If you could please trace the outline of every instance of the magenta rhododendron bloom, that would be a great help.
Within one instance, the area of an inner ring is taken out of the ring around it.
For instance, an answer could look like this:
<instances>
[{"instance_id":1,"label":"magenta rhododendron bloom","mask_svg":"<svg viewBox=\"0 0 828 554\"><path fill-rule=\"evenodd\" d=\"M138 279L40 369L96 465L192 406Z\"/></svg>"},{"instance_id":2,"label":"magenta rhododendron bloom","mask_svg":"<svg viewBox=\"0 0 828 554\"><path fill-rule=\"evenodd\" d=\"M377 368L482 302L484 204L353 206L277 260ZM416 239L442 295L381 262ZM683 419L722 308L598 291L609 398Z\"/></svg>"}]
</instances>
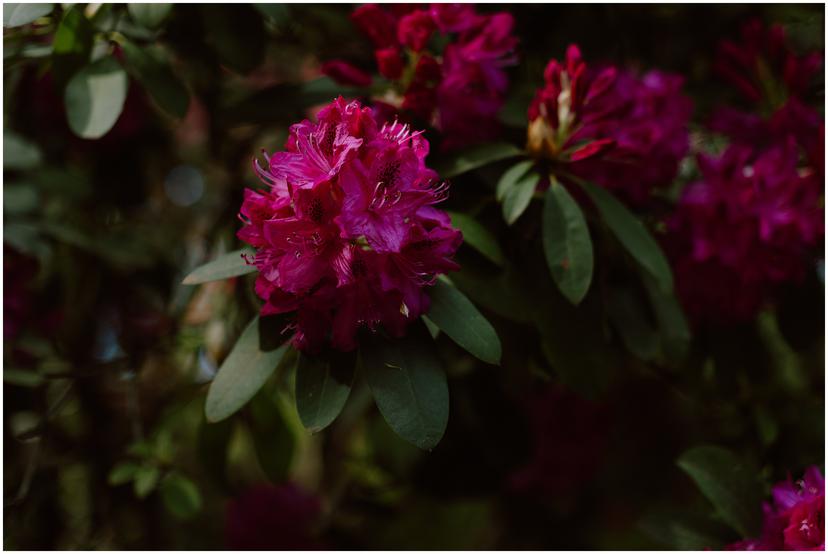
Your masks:
<instances>
[{"instance_id":1,"label":"magenta rhododendron bloom","mask_svg":"<svg viewBox=\"0 0 828 554\"><path fill-rule=\"evenodd\" d=\"M323 544L313 536L314 527L322 512L320 500L289 483L277 486L267 485L256 485L228 502L226 510L225 537L226 547L235 550L318 550L324 548Z\"/></svg>"},{"instance_id":2,"label":"magenta rhododendron bloom","mask_svg":"<svg viewBox=\"0 0 828 554\"><path fill-rule=\"evenodd\" d=\"M717 72L739 90L747 100L758 103L765 102L771 106L780 106L788 96L800 96L805 93L812 79L820 71L823 61L821 52L811 52L804 55L797 55L787 43L784 28L779 23L766 28L760 20L756 19L749 22L742 28L742 42L722 41L719 48L719 55L715 65Z\"/></svg>"},{"instance_id":3,"label":"magenta rhododendron bloom","mask_svg":"<svg viewBox=\"0 0 828 554\"><path fill-rule=\"evenodd\" d=\"M765 516L763 532L760 538L743 540L728 546L727 550L785 550L796 551L825 549L825 488L823 475L815 465L807 469L802 479L795 482L789 479L774 486L772 492L772 501L763 506Z\"/></svg>"},{"instance_id":4,"label":"magenta rhododendron bloom","mask_svg":"<svg viewBox=\"0 0 828 554\"><path fill-rule=\"evenodd\" d=\"M612 66L588 67L576 45L569 45L563 64L553 58L544 71L545 84L537 93L529 109L528 149L535 155L566 164L568 171L607 187L634 204L640 204L647 200L653 188L666 186L671 183L688 148L687 123L692 111L692 102L682 94L683 77L654 70L639 76Z\"/></svg>"},{"instance_id":5,"label":"magenta rhododendron bloom","mask_svg":"<svg viewBox=\"0 0 828 554\"><path fill-rule=\"evenodd\" d=\"M668 249L674 260L677 289L688 313L696 319L711 319L735 321L750 319L755 315L776 285L801 279L823 238L822 178L812 168L799 166L799 151L793 138L758 153L744 146L732 145L721 157L699 156L699 163L704 179L686 187L676 212L668 224L671 232Z\"/></svg>"},{"instance_id":6,"label":"magenta rhododendron bloom","mask_svg":"<svg viewBox=\"0 0 828 554\"><path fill-rule=\"evenodd\" d=\"M383 99L387 107L393 107L393 116L437 126L443 135L442 148L450 149L493 138L499 130L497 114L504 101L508 80L503 68L516 62L513 52L518 40L513 34L514 17L504 12L487 15L477 14L472 4L405 5L397 4L364 4L356 9L351 17L354 23L373 43L379 74L393 82L392 89ZM448 45L435 51L433 38L438 36ZM340 77L338 72L326 72L343 83L352 81Z\"/></svg>"},{"instance_id":7,"label":"magenta rhododendron bloom","mask_svg":"<svg viewBox=\"0 0 828 554\"><path fill-rule=\"evenodd\" d=\"M425 289L440 274L459 268L451 259L462 241L461 233L452 227L447 214L432 207L447 196L447 187L425 163L430 144L418 133L399 123L378 127L371 109L340 98L321 111L316 124L307 120L292 126L285 151L270 155L268 167L255 166L267 188L262 191L246 190L240 216L245 223L237 236L258 250L250 261L260 270L255 290L265 301L261 315L296 312L294 343L300 350L315 351L328 341L336 350L354 350L359 327L382 328L392 336L403 336L408 323L427 311L429 304Z\"/></svg>"}]
</instances>

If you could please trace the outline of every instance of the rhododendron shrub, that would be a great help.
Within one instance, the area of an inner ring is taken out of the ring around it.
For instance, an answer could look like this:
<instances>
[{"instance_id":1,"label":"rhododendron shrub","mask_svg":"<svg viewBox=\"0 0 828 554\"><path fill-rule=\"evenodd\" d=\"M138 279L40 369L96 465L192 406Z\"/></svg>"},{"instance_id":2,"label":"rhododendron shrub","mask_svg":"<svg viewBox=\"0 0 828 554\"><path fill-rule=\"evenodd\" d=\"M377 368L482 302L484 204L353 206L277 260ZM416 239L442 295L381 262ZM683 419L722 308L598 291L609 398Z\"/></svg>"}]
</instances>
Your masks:
<instances>
[{"instance_id":1,"label":"rhododendron shrub","mask_svg":"<svg viewBox=\"0 0 828 554\"><path fill-rule=\"evenodd\" d=\"M495 138L500 128L497 117L506 97L508 81L504 68L517 62L514 51L518 41L513 33L514 19L508 12L479 14L472 4L405 5L401 4L363 4L352 13L352 21L373 44L378 73L391 84L387 94L377 93L377 107L389 120L397 117L435 126L439 131L442 149L451 149ZM356 68L346 71L347 62L336 60L323 65L322 71L341 82L365 86L361 71Z\"/></svg>"}]
</instances>

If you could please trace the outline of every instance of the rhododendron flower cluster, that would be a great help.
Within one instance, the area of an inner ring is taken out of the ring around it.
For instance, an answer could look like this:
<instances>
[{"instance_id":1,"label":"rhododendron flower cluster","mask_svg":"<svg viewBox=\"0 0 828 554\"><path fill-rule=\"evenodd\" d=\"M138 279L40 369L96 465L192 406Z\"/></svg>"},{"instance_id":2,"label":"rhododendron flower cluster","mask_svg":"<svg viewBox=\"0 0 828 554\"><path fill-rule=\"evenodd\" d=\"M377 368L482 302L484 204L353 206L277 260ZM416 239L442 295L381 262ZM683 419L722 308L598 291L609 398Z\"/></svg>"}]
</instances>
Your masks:
<instances>
[{"instance_id":1,"label":"rhododendron flower cluster","mask_svg":"<svg viewBox=\"0 0 828 554\"><path fill-rule=\"evenodd\" d=\"M357 102L346 103L341 97L319 113L317 124L307 120L292 126L285 150L271 155L267 167L255 166L268 188L263 191L246 190L240 216L245 223L237 236L258 250L250 261L259 269L255 292L265 300L261 315L296 312L294 343L298 349L315 351L328 341L336 349L346 351L356 348L356 334L360 327L382 328L392 336L403 336L408 323L429 309L425 286L432 284L436 276L459 267L451 259L463 238L451 225L447 214L432 207L447 196L447 187L424 162L430 146L420 134L396 123L379 127L370 108L364 108Z\"/></svg>"},{"instance_id":2,"label":"rhododendron flower cluster","mask_svg":"<svg viewBox=\"0 0 828 554\"><path fill-rule=\"evenodd\" d=\"M613 66L590 67L583 61L579 47L570 44L563 63L554 59L549 62L544 72L545 87L539 89L529 108L528 148L533 154L565 164L568 171L607 187L635 205L645 202L654 188L670 185L677 172L679 163L688 150L687 123L692 111L692 102L680 92L684 82L681 76L655 71L639 76Z\"/></svg>"},{"instance_id":3,"label":"rhododendron flower cluster","mask_svg":"<svg viewBox=\"0 0 828 554\"><path fill-rule=\"evenodd\" d=\"M783 550L796 551L825 549L825 488L823 475L815 465L807 469L802 479L794 482L790 479L775 485L772 490L772 502L766 502L763 507L765 516L763 532L760 538L744 540L728 546L727 550Z\"/></svg>"},{"instance_id":4,"label":"rhododendron flower cluster","mask_svg":"<svg viewBox=\"0 0 828 554\"><path fill-rule=\"evenodd\" d=\"M700 155L699 163L703 178L685 189L676 212L668 223L671 233L669 251L673 255L677 289L688 313L696 319L717 318L731 321L746 320L754 316L777 284L803 278L814 249L818 248L823 237L822 179L813 169L799 167L799 152L794 140L790 140L757 154L753 149L738 145L730 146L721 157Z\"/></svg>"},{"instance_id":5,"label":"rhododendron flower cluster","mask_svg":"<svg viewBox=\"0 0 828 554\"><path fill-rule=\"evenodd\" d=\"M476 13L474 6L469 4L408 5L404 4L365 4L356 9L352 16L354 23L373 43L379 73L392 82L398 98L393 94L383 97L385 111L431 124L439 128L443 137L442 147L449 149L496 137L498 131L497 114L504 101L508 80L503 68L516 62L513 52L518 40L512 33L514 22L510 14L503 12L487 15ZM332 77L342 79L345 73L340 62L322 67ZM436 49L432 47L436 42L447 43L444 48Z\"/></svg>"}]
</instances>

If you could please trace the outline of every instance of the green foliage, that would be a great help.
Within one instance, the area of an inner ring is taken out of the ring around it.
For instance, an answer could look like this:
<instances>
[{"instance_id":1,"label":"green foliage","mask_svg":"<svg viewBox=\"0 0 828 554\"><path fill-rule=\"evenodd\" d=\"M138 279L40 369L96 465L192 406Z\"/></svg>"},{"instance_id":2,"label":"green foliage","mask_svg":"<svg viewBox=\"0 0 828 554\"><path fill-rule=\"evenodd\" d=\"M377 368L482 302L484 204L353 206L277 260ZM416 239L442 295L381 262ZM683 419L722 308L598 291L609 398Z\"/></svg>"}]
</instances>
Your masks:
<instances>
[{"instance_id":1,"label":"green foliage","mask_svg":"<svg viewBox=\"0 0 828 554\"><path fill-rule=\"evenodd\" d=\"M257 458L262 469L269 479L275 483L281 483L287 478L294 454L296 439L288 423L284 407L279 397L263 390L250 401L248 424L252 436Z\"/></svg>"},{"instance_id":2,"label":"green foliage","mask_svg":"<svg viewBox=\"0 0 828 554\"><path fill-rule=\"evenodd\" d=\"M273 351L264 351L260 350L258 316L247 325L232 350L222 364L208 391L205 407L205 415L210 422L217 422L229 417L247 403L259 390L273 373L290 345L285 344Z\"/></svg>"},{"instance_id":3,"label":"green foliage","mask_svg":"<svg viewBox=\"0 0 828 554\"><path fill-rule=\"evenodd\" d=\"M501 202L505 199L519 180L526 175L535 164L534 160L523 160L512 166L503 173L498 182L496 188L496 199Z\"/></svg>"},{"instance_id":4,"label":"green foliage","mask_svg":"<svg viewBox=\"0 0 828 554\"><path fill-rule=\"evenodd\" d=\"M181 119L186 114L189 103L189 94L186 88L177 78L168 64L161 60L159 56L148 49L139 47L131 42L125 40L122 45L125 57L127 68L146 89L160 108L170 115Z\"/></svg>"},{"instance_id":5,"label":"green foliage","mask_svg":"<svg viewBox=\"0 0 828 554\"><path fill-rule=\"evenodd\" d=\"M361 366L378 407L389 426L401 437L423 450L431 450L438 444L444 433L448 422L449 408L449 395L445 374L434 352L432 340L423 326L412 325L408 335L401 339L391 339L376 335L366 339L360 349Z\"/></svg>"},{"instance_id":6,"label":"green foliage","mask_svg":"<svg viewBox=\"0 0 828 554\"><path fill-rule=\"evenodd\" d=\"M533 171L518 179L513 186L506 191L503 201L502 208L504 219L508 225L512 225L525 211L528 208L540 180L540 175Z\"/></svg>"},{"instance_id":7,"label":"green foliage","mask_svg":"<svg viewBox=\"0 0 828 554\"><path fill-rule=\"evenodd\" d=\"M524 154L522 150L508 143L485 143L478 146L471 147L438 161L434 165L435 169L441 177L446 178L456 177L473 170L498 161L515 157Z\"/></svg>"},{"instance_id":8,"label":"green foliage","mask_svg":"<svg viewBox=\"0 0 828 554\"><path fill-rule=\"evenodd\" d=\"M64 14L56 30L52 43L52 67L58 83L63 85L82 67L89 61L94 39L94 28L84 15L80 6L76 5L69 8Z\"/></svg>"},{"instance_id":9,"label":"green foliage","mask_svg":"<svg viewBox=\"0 0 828 554\"><path fill-rule=\"evenodd\" d=\"M17 170L23 170L32 169L38 166L42 161L42 156L39 147L25 138L9 130L4 130L3 137L3 165L4 169ZM4 188L4 197L7 192Z\"/></svg>"},{"instance_id":10,"label":"green foliage","mask_svg":"<svg viewBox=\"0 0 828 554\"><path fill-rule=\"evenodd\" d=\"M128 78L126 73L117 61L107 57L94 62L82 69L72 77L67 86L64 99L69 125L73 132L83 138L93 139L102 137L113 127L122 111L128 88Z\"/></svg>"},{"instance_id":11,"label":"green foliage","mask_svg":"<svg viewBox=\"0 0 828 554\"><path fill-rule=\"evenodd\" d=\"M154 30L159 28L164 21L170 14L174 4L164 3L129 3L128 8L129 14L135 22L144 27Z\"/></svg>"},{"instance_id":12,"label":"green foliage","mask_svg":"<svg viewBox=\"0 0 828 554\"><path fill-rule=\"evenodd\" d=\"M494 328L466 297L452 285L439 278L432 287L428 290L431 301L431 305L427 315L428 319L460 346L481 360L491 364L500 364L501 348L500 341Z\"/></svg>"},{"instance_id":13,"label":"green foliage","mask_svg":"<svg viewBox=\"0 0 828 554\"><path fill-rule=\"evenodd\" d=\"M54 8L54 4L48 3L5 3L3 6L3 27L8 28L17 27L31 23L40 18L50 14Z\"/></svg>"},{"instance_id":14,"label":"green foliage","mask_svg":"<svg viewBox=\"0 0 828 554\"><path fill-rule=\"evenodd\" d=\"M318 432L330 425L342 410L350 394L353 381L355 360L350 356L329 352L324 355L311 356L300 353L297 358L295 389L296 407L303 425L311 432Z\"/></svg>"},{"instance_id":15,"label":"green foliage","mask_svg":"<svg viewBox=\"0 0 828 554\"><path fill-rule=\"evenodd\" d=\"M757 537L762 529L762 487L754 469L737 455L723 448L715 446L700 446L687 451L676 462L695 482L701 491L714 506L719 516L743 537Z\"/></svg>"},{"instance_id":16,"label":"green foliage","mask_svg":"<svg viewBox=\"0 0 828 554\"><path fill-rule=\"evenodd\" d=\"M250 250L241 249L221 255L217 258L191 271L184 279L182 283L186 285L194 285L217 280L222 280L247 274L257 271L254 265L247 264L243 256L246 254L253 254Z\"/></svg>"},{"instance_id":17,"label":"green foliage","mask_svg":"<svg viewBox=\"0 0 828 554\"><path fill-rule=\"evenodd\" d=\"M543 217L543 243L546 260L553 278L561 291L568 300L574 304L579 304L586 294L592 281L593 263L593 250L588 228L583 213L564 187L556 179L551 178L550 186L545 195Z\"/></svg>"},{"instance_id":18,"label":"green foliage","mask_svg":"<svg viewBox=\"0 0 828 554\"><path fill-rule=\"evenodd\" d=\"M214 48L222 63L234 71L244 74L250 72L261 64L264 56L266 44L266 37L262 18L255 10L245 5L232 5L211 4L200 6L208 43Z\"/></svg>"},{"instance_id":19,"label":"green foliage","mask_svg":"<svg viewBox=\"0 0 828 554\"><path fill-rule=\"evenodd\" d=\"M453 226L459 229L463 235L463 242L479 252L495 264L502 267L506 259L501 248L496 239L487 228L470 216L459 212L450 212L451 221Z\"/></svg>"},{"instance_id":20,"label":"green foliage","mask_svg":"<svg viewBox=\"0 0 828 554\"><path fill-rule=\"evenodd\" d=\"M197 486L192 480L177 472L170 472L165 476L161 482L159 490L162 499L169 512L180 519L188 519L194 516L201 510L202 504L202 500L201 495Z\"/></svg>"}]
</instances>

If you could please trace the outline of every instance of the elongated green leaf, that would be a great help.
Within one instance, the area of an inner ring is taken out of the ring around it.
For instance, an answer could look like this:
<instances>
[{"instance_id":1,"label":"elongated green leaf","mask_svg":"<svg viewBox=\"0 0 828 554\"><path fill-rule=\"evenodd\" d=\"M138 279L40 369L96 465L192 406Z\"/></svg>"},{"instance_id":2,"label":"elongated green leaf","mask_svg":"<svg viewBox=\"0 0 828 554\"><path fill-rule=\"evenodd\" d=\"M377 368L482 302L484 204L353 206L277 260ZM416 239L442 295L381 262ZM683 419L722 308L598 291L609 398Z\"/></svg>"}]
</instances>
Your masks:
<instances>
[{"instance_id":1,"label":"elongated green leaf","mask_svg":"<svg viewBox=\"0 0 828 554\"><path fill-rule=\"evenodd\" d=\"M435 164L435 168L440 176L444 178L451 178L500 160L516 157L525 152L509 143L485 143L459 152Z\"/></svg>"},{"instance_id":2,"label":"elongated green leaf","mask_svg":"<svg viewBox=\"0 0 828 554\"><path fill-rule=\"evenodd\" d=\"M429 319L459 345L484 362L499 365L501 356L501 346L499 338L493 327L466 297L466 296L452 285L442 280L437 280L434 286L430 287L428 291L431 301L431 306L427 315Z\"/></svg>"},{"instance_id":3,"label":"elongated green leaf","mask_svg":"<svg viewBox=\"0 0 828 554\"><path fill-rule=\"evenodd\" d=\"M534 172L530 172L518 180L513 187L508 190L502 204L504 218L507 224L511 225L521 216L528 207L530 203L540 178L538 174Z\"/></svg>"},{"instance_id":4,"label":"elongated green leaf","mask_svg":"<svg viewBox=\"0 0 828 554\"><path fill-rule=\"evenodd\" d=\"M212 261L197 268L185 277L181 284L192 285L213 281L226 279L250 273L256 271L256 267L252 265L248 265L243 258L243 254L253 254L248 250L238 250L221 255Z\"/></svg>"},{"instance_id":5,"label":"elongated green leaf","mask_svg":"<svg viewBox=\"0 0 828 554\"><path fill-rule=\"evenodd\" d=\"M72 77L67 86L64 98L69 124L73 132L82 138L99 138L104 135L113 127L121 113L127 93L128 83L127 74L114 58L105 57L87 66Z\"/></svg>"},{"instance_id":6,"label":"elongated green leaf","mask_svg":"<svg viewBox=\"0 0 828 554\"><path fill-rule=\"evenodd\" d=\"M431 450L438 444L446 429L449 412L449 396L445 373L435 355L433 341L422 324L411 325L408 336L402 339L387 339L378 335L368 337L361 346L360 354L366 379L381 413L392 429L403 438L421 449Z\"/></svg>"},{"instance_id":7,"label":"elongated green leaf","mask_svg":"<svg viewBox=\"0 0 828 554\"><path fill-rule=\"evenodd\" d=\"M254 446L261 468L271 481L275 483L283 483L288 476L295 448L296 438L293 433L286 418L285 409L279 397L263 390L250 402L250 417L248 421L253 440Z\"/></svg>"},{"instance_id":8,"label":"elongated green leaf","mask_svg":"<svg viewBox=\"0 0 828 554\"><path fill-rule=\"evenodd\" d=\"M186 114L189 103L189 94L187 90L175 75L170 67L158 57L144 48L140 48L131 42L124 41L122 46L128 68L147 90L159 107L172 116L180 118Z\"/></svg>"},{"instance_id":9,"label":"elongated green leaf","mask_svg":"<svg viewBox=\"0 0 828 554\"><path fill-rule=\"evenodd\" d=\"M57 82L61 87L82 67L89 61L94 37L94 29L89 20L85 17L81 6L73 6L66 11L56 30L52 44L52 66Z\"/></svg>"},{"instance_id":10,"label":"elongated green leaf","mask_svg":"<svg viewBox=\"0 0 828 554\"><path fill-rule=\"evenodd\" d=\"M169 15L173 7L173 4L167 3L131 3L127 5L129 13L133 20L140 25L149 29L157 29Z\"/></svg>"},{"instance_id":11,"label":"elongated green leaf","mask_svg":"<svg viewBox=\"0 0 828 554\"><path fill-rule=\"evenodd\" d=\"M193 516L201 510L202 504L201 495L198 488L195 483L188 478L177 472L173 471L168 474L161 482L159 491L162 499L167 509L175 516L182 519L187 519Z\"/></svg>"},{"instance_id":12,"label":"elongated green leaf","mask_svg":"<svg viewBox=\"0 0 828 554\"><path fill-rule=\"evenodd\" d=\"M504 172L497 184L496 191L496 198L499 202L503 201L509 192L518 181L522 177L531 169L535 162L532 160L524 160L516 164Z\"/></svg>"},{"instance_id":13,"label":"elongated green leaf","mask_svg":"<svg viewBox=\"0 0 828 554\"><path fill-rule=\"evenodd\" d=\"M627 349L642 360L650 361L656 358L660 351L660 338L656 328L646 312L646 301L641 295L637 295L627 287L612 288L607 302L607 309L614 328L619 334Z\"/></svg>"},{"instance_id":14,"label":"elongated green leaf","mask_svg":"<svg viewBox=\"0 0 828 554\"><path fill-rule=\"evenodd\" d=\"M296 405L299 416L305 428L312 432L318 432L332 423L340 413L350 393L354 374L354 361L352 357L329 354L325 356L310 356L300 353L297 362L295 389Z\"/></svg>"},{"instance_id":15,"label":"elongated green leaf","mask_svg":"<svg viewBox=\"0 0 828 554\"><path fill-rule=\"evenodd\" d=\"M108 483L112 486L117 486L132 481L141 468L140 465L134 462L122 462L112 468L108 476Z\"/></svg>"},{"instance_id":16,"label":"elongated green leaf","mask_svg":"<svg viewBox=\"0 0 828 554\"><path fill-rule=\"evenodd\" d=\"M498 266L502 266L505 261L504 255L495 237L482 225L473 218L465 214L454 212L449 212L453 226L457 227L462 232L464 242L482 254L488 259Z\"/></svg>"},{"instance_id":17,"label":"elongated green leaf","mask_svg":"<svg viewBox=\"0 0 828 554\"><path fill-rule=\"evenodd\" d=\"M13 169L20 170L31 169L39 165L42 160L42 155L37 145L10 130L6 129L3 135L3 165L4 169Z\"/></svg>"},{"instance_id":18,"label":"elongated green leaf","mask_svg":"<svg viewBox=\"0 0 828 554\"><path fill-rule=\"evenodd\" d=\"M680 363L688 353L692 336L690 328L682 307L675 295L675 291L667 293L661 290L654 278L645 273L643 279L650 302L658 327L664 361L668 363Z\"/></svg>"},{"instance_id":19,"label":"elongated green leaf","mask_svg":"<svg viewBox=\"0 0 828 554\"><path fill-rule=\"evenodd\" d=\"M133 485L136 496L143 499L151 493L156 487L161 475L160 470L157 466L151 465L146 465L138 468L135 473Z\"/></svg>"},{"instance_id":20,"label":"elongated green leaf","mask_svg":"<svg viewBox=\"0 0 828 554\"><path fill-rule=\"evenodd\" d=\"M15 27L25 25L49 14L53 11L54 4L48 3L5 3L3 6L3 26L7 28Z\"/></svg>"},{"instance_id":21,"label":"elongated green leaf","mask_svg":"<svg viewBox=\"0 0 828 554\"><path fill-rule=\"evenodd\" d=\"M605 189L587 182L579 183L592 200L608 226L632 257L649 273L656 279L660 288L666 292L671 292L673 285L673 279L670 267L661 249L658 244L642 223Z\"/></svg>"},{"instance_id":22,"label":"elongated green leaf","mask_svg":"<svg viewBox=\"0 0 828 554\"><path fill-rule=\"evenodd\" d=\"M581 209L563 186L553 178L545 195L543 217L543 245L547 264L554 280L565 297L574 304L579 304L586 294L591 283L593 271L593 251L588 227Z\"/></svg>"},{"instance_id":23,"label":"elongated green leaf","mask_svg":"<svg viewBox=\"0 0 828 554\"><path fill-rule=\"evenodd\" d=\"M757 537L762 528L761 487L757 474L746 462L730 451L720 447L704 445L694 448L684 453L677 461L678 466L690 475L702 492L714 506L721 518L744 537Z\"/></svg>"},{"instance_id":24,"label":"elongated green leaf","mask_svg":"<svg viewBox=\"0 0 828 554\"><path fill-rule=\"evenodd\" d=\"M251 399L264 384L276 368L288 348L288 343L275 350L264 352L259 349L259 335L258 316L245 329L230 353L224 361L209 389L205 406L205 415L210 422L220 421L232 415Z\"/></svg>"}]
</instances>

